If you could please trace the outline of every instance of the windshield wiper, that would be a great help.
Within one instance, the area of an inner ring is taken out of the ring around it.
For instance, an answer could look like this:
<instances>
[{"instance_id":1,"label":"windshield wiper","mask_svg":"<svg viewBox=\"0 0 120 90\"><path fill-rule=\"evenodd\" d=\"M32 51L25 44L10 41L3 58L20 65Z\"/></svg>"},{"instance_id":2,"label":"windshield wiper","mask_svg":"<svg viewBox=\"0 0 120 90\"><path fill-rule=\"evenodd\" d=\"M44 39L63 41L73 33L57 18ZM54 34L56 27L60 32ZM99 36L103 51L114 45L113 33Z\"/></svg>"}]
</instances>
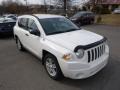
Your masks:
<instances>
[{"instance_id":1,"label":"windshield wiper","mask_svg":"<svg viewBox=\"0 0 120 90\"><path fill-rule=\"evenodd\" d=\"M77 29L73 28L74 29L69 29L63 32L69 32L79 30L81 29Z\"/></svg>"},{"instance_id":2,"label":"windshield wiper","mask_svg":"<svg viewBox=\"0 0 120 90\"><path fill-rule=\"evenodd\" d=\"M49 35L62 33L74 31L79 30L81 29L77 29L73 28L74 29L69 29L64 31L60 31L49 33L47 34Z\"/></svg>"},{"instance_id":3,"label":"windshield wiper","mask_svg":"<svg viewBox=\"0 0 120 90\"><path fill-rule=\"evenodd\" d=\"M65 32L63 31L58 31L56 32L48 33L48 35L56 34L63 33Z\"/></svg>"}]
</instances>

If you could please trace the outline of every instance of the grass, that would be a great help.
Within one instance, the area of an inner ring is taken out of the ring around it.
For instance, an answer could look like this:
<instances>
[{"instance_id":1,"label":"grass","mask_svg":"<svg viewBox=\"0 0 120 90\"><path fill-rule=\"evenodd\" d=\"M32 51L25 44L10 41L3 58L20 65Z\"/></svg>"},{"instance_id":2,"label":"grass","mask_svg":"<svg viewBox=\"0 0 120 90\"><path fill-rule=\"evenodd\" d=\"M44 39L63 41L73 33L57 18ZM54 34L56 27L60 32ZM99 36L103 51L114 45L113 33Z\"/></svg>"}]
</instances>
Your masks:
<instances>
[{"instance_id":1,"label":"grass","mask_svg":"<svg viewBox=\"0 0 120 90\"><path fill-rule=\"evenodd\" d=\"M106 15L102 15L102 20L98 23L101 24L114 25L116 25L120 26L120 14L108 14Z\"/></svg>"}]
</instances>

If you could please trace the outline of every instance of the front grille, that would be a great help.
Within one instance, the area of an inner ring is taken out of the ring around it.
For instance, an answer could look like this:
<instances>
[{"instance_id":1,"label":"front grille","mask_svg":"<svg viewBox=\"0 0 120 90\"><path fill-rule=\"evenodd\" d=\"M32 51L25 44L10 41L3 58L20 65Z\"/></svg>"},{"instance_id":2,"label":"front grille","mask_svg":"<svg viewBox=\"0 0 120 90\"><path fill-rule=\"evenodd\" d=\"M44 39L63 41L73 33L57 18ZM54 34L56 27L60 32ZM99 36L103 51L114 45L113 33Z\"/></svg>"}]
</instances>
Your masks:
<instances>
[{"instance_id":1,"label":"front grille","mask_svg":"<svg viewBox=\"0 0 120 90\"><path fill-rule=\"evenodd\" d=\"M94 48L87 51L88 57L88 63L89 63L99 58L104 54L105 50L105 44L103 44L99 46Z\"/></svg>"}]
</instances>

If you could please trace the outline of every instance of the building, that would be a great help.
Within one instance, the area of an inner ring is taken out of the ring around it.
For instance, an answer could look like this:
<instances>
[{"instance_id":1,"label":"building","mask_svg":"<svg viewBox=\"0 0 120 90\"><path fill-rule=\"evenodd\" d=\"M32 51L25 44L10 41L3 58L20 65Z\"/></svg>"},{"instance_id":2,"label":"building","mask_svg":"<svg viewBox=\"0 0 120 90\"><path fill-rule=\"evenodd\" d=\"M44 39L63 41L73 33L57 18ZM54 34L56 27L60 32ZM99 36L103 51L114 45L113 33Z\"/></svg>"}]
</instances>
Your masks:
<instances>
[{"instance_id":1,"label":"building","mask_svg":"<svg viewBox=\"0 0 120 90\"><path fill-rule=\"evenodd\" d=\"M106 14L110 14L114 9L120 7L120 0L89 0L87 4L86 5L88 9L89 10L90 10L96 13Z\"/></svg>"},{"instance_id":2,"label":"building","mask_svg":"<svg viewBox=\"0 0 120 90\"><path fill-rule=\"evenodd\" d=\"M102 1L98 0L98 3L96 4L102 5L104 7L108 8L110 10L114 10L116 8L120 7L120 0L100 0Z\"/></svg>"}]
</instances>

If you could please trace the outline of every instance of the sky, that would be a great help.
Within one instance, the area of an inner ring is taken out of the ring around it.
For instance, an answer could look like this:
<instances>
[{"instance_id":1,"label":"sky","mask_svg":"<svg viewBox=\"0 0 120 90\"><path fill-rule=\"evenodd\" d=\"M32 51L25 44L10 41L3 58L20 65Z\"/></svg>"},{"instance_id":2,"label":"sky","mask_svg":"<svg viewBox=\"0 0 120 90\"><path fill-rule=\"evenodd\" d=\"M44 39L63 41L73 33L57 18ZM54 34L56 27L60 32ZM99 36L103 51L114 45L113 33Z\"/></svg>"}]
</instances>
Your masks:
<instances>
[{"instance_id":1,"label":"sky","mask_svg":"<svg viewBox=\"0 0 120 90\"><path fill-rule=\"evenodd\" d=\"M44 0L27 0L29 4L43 4L44 3ZM78 4L78 1L79 3L83 3L84 1L87 1L87 0L74 0L74 4ZM47 2L49 3L52 2L52 0L46 0L46 2ZM22 3L25 3L25 0L18 0L21 1ZM0 0L0 4L3 0ZM15 1L15 0L12 1ZM5 1L5 0L4 0Z\"/></svg>"},{"instance_id":2,"label":"sky","mask_svg":"<svg viewBox=\"0 0 120 90\"><path fill-rule=\"evenodd\" d=\"M42 4L43 2L43 0L26 0L29 2L27 3L34 4ZM19 0L17 1L22 1L20 2L25 3L25 0ZM6 1L4 0L0 0L0 4L2 1ZM16 1L16 0L12 0L15 1Z\"/></svg>"}]
</instances>

